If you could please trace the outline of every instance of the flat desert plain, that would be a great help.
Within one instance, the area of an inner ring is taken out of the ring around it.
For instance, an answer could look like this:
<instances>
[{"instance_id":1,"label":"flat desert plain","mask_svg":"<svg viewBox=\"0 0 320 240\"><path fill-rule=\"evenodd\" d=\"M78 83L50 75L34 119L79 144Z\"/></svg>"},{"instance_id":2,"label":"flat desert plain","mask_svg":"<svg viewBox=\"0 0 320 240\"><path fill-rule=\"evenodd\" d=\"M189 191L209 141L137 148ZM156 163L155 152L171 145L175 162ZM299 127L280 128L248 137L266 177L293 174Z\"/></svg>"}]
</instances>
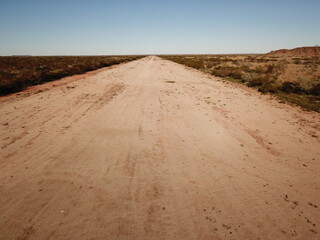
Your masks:
<instances>
[{"instance_id":1,"label":"flat desert plain","mask_svg":"<svg viewBox=\"0 0 320 240\"><path fill-rule=\"evenodd\" d=\"M32 87L22 92L0 98L0 240L85 239L146 239L150 240L225 239L320 239L320 113L304 111L297 107L279 103L277 99L235 83L229 83L215 77L154 56L150 56L136 61Z\"/></svg>"}]
</instances>

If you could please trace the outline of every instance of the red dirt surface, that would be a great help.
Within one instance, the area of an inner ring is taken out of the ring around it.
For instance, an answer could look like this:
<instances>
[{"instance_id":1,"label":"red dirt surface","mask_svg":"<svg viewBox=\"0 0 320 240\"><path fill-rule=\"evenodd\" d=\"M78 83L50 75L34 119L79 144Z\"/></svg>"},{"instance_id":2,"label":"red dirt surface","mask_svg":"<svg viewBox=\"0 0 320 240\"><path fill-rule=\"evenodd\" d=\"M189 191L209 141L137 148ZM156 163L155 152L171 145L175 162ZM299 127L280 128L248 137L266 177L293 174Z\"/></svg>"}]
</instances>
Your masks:
<instances>
[{"instance_id":1,"label":"red dirt surface","mask_svg":"<svg viewBox=\"0 0 320 240\"><path fill-rule=\"evenodd\" d=\"M320 238L320 176L319 113L305 112L298 108L283 104L244 86L222 81L215 77L157 57L148 57L140 60L68 79L52 86L53 83L35 87L36 91L31 90L0 99L0 240L103 240L107 239L126 240L225 240L240 239L315 240Z\"/></svg>"},{"instance_id":2,"label":"red dirt surface","mask_svg":"<svg viewBox=\"0 0 320 240\"><path fill-rule=\"evenodd\" d=\"M305 57L316 56L320 56L320 47L298 47L300 48L290 49L292 50L284 49L283 49L272 51L266 55L273 56L290 56Z\"/></svg>"}]
</instances>

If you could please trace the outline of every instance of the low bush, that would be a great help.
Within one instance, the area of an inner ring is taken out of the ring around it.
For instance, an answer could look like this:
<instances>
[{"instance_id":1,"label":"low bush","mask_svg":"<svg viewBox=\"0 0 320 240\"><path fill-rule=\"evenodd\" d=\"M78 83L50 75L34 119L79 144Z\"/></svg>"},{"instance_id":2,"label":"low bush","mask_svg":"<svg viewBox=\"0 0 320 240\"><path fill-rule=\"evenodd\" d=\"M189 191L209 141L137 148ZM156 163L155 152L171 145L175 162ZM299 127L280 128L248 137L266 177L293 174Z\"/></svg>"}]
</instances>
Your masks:
<instances>
[{"instance_id":1,"label":"low bush","mask_svg":"<svg viewBox=\"0 0 320 240\"><path fill-rule=\"evenodd\" d=\"M163 56L163 58L198 69L229 80L243 83L250 87L254 87L263 93L273 93L279 97L284 98L288 101L312 110L319 111L320 81L320 76L317 75L317 71L319 71L320 57L306 58L294 58L290 59L273 56L267 57L263 55L245 55L241 56L231 55L222 55L200 56L194 55L192 56ZM291 63L299 64L303 64L304 68L303 75L298 77L294 76L292 81L287 81L289 68ZM297 79L301 76L301 80ZM283 79L286 82L282 83Z\"/></svg>"},{"instance_id":2,"label":"low bush","mask_svg":"<svg viewBox=\"0 0 320 240\"><path fill-rule=\"evenodd\" d=\"M280 90L284 91L282 92L291 93L305 93L305 92L299 83L295 82L284 82L281 87Z\"/></svg>"},{"instance_id":3,"label":"low bush","mask_svg":"<svg viewBox=\"0 0 320 240\"><path fill-rule=\"evenodd\" d=\"M172 56L163 56L167 59L177 63L185 65L189 67L191 67L197 69L205 69L204 60L197 57L189 56L180 57Z\"/></svg>"},{"instance_id":4,"label":"low bush","mask_svg":"<svg viewBox=\"0 0 320 240\"><path fill-rule=\"evenodd\" d=\"M219 66L215 68L211 71L212 76L213 75L223 77L228 77L236 79L241 79L243 73L241 69L242 68L237 67L227 66Z\"/></svg>"},{"instance_id":5,"label":"low bush","mask_svg":"<svg viewBox=\"0 0 320 240\"><path fill-rule=\"evenodd\" d=\"M79 74L89 71L108 66L134 60L135 60L144 56L49 56L45 57L14 56L10 57L0 57L0 95L2 95L21 90L28 86L58 79L68 76Z\"/></svg>"},{"instance_id":6,"label":"low bush","mask_svg":"<svg viewBox=\"0 0 320 240\"><path fill-rule=\"evenodd\" d=\"M317 96L320 96L320 83L317 83L317 84L313 86L310 90L310 94Z\"/></svg>"}]
</instances>

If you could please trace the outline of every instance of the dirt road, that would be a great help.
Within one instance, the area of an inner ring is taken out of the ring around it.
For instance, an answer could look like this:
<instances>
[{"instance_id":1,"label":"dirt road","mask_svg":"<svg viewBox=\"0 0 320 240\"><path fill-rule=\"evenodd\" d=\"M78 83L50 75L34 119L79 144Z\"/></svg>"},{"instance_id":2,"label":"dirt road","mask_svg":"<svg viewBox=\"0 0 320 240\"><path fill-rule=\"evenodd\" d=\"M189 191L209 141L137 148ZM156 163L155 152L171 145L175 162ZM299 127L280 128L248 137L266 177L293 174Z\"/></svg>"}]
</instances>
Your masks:
<instances>
[{"instance_id":1,"label":"dirt road","mask_svg":"<svg viewBox=\"0 0 320 240\"><path fill-rule=\"evenodd\" d=\"M320 117L318 113L305 112L296 107L286 105L250 89L222 81L214 77L156 57L148 57L140 60L32 88L25 92L0 99L0 240L85 239L146 239L151 240L198 239L320 239Z\"/></svg>"}]
</instances>

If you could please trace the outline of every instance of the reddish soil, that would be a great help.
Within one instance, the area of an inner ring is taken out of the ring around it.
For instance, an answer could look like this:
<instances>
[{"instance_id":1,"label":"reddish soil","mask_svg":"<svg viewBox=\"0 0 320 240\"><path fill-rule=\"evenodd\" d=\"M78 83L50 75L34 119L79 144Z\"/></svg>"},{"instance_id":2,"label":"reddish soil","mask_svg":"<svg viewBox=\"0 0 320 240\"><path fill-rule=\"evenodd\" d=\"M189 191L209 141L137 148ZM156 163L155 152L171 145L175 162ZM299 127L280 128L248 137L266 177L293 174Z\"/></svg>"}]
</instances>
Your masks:
<instances>
[{"instance_id":1,"label":"reddish soil","mask_svg":"<svg viewBox=\"0 0 320 240\"><path fill-rule=\"evenodd\" d=\"M273 51L272 51L266 55L273 56L288 56L305 57L316 56L320 56L320 47L298 47L300 48L290 49L292 50L284 49Z\"/></svg>"},{"instance_id":2,"label":"reddish soil","mask_svg":"<svg viewBox=\"0 0 320 240\"><path fill-rule=\"evenodd\" d=\"M320 239L320 174L319 113L305 112L298 108L283 104L267 95L262 95L254 90L220 80L215 77L157 57L148 57L143 59L53 83L35 87L27 91L0 99L0 240L39 240L46 239L87 240L124 239L169 240L270 239L285 240L289 239L312 240Z\"/></svg>"}]
</instances>

